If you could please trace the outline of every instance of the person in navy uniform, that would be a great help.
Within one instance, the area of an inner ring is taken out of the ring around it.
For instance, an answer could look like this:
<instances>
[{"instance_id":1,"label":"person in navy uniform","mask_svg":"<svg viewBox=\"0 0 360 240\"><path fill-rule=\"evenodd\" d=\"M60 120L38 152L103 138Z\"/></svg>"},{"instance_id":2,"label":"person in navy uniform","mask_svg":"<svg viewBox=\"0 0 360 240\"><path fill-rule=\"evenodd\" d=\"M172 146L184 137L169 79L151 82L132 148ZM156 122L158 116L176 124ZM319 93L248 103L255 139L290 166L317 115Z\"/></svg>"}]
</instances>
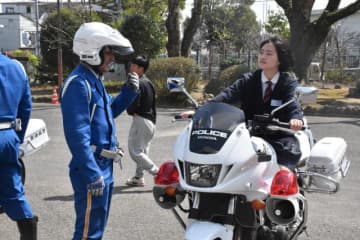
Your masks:
<instances>
[{"instance_id":1,"label":"person in navy uniform","mask_svg":"<svg viewBox=\"0 0 360 240\"><path fill-rule=\"evenodd\" d=\"M126 55L134 52L131 43L116 30L105 24L97 22L83 23L75 34L73 42L73 52L80 57L80 63L70 74L64 82L60 93L61 107L63 119L63 125L66 141L72 155L69 166L70 170L70 177L74 193L76 219L73 240L88 239L102 239L108 217L113 187L113 162L121 155L117 147L116 133L114 119L126 109L138 95L139 81L137 74L129 73L128 78L118 95L113 98L108 94L102 82L103 74L109 71L115 59L114 54Z\"/></svg>"},{"instance_id":2,"label":"person in navy uniform","mask_svg":"<svg viewBox=\"0 0 360 240\"><path fill-rule=\"evenodd\" d=\"M241 104L241 108L244 112L247 121L252 120L255 114L260 114L269 113L277 107L293 98L298 82L288 72L293 64L293 58L287 44L277 37L272 37L263 41L260 45L260 52L258 58L258 63L259 69L254 72L247 73L243 75L230 86L224 89L210 101L219 102L223 102L231 104ZM277 159L279 163L293 169L299 160L301 155L299 144L295 136L287 134L274 134L264 137L274 148L277 154ZM296 131L301 129L303 125L301 105L296 101L287 106L286 108L276 112L274 117L283 122L288 122L291 129ZM189 112L183 112L183 118L192 113Z\"/></svg>"},{"instance_id":3,"label":"person in navy uniform","mask_svg":"<svg viewBox=\"0 0 360 240\"><path fill-rule=\"evenodd\" d=\"M26 198L21 178L22 166L19 159L20 145L23 141L30 117L32 108L31 95L30 87L28 78L24 68L18 61L11 59L0 53L0 204L4 212L13 220L17 222L21 240L37 240L37 227L38 217L33 214L30 204Z\"/></svg>"}]
</instances>

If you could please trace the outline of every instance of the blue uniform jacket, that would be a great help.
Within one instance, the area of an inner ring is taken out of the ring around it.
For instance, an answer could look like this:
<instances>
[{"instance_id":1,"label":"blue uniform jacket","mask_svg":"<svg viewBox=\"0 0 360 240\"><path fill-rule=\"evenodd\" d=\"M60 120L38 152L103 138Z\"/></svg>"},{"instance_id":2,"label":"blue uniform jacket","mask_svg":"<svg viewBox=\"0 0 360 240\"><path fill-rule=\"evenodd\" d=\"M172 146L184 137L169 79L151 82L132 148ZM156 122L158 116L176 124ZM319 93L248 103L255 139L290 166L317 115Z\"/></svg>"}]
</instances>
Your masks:
<instances>
[{"instance_id":1,"label":"blue uniform jacket","mask_svg":"<svg viewBox=\"0 0 360 240\"><path fill-rule=\"evenodd\" d=\"M66 140L72 155L72 159L69 165L70 169L78 169L85 182L90 183L94 181L102 174L97 161L91 148L91 144L97 146L97 153L103 148L111 150L115 148L116 144L116 132L114 122L114 118L120 115L136 97L138 93L132 90L125 85L122 88L121 92L114 98L108 95L99 77L91 70L83 64L79 64L64 82L64 86L67 80L76 74L76 76L68 86L61 99L61 107L62 111L64 132ZM89 97L89 88L86 84L90 84L91 93Z\"/></svg>"},{"instance_id":2,"label":"blue uniform jacket","mask_svg":"<svg viewBox=\"0 0 360 240\"><path fill-rule=\"evenodd\" d=\"M10 59L6 56L0 54L0 122L10 122L15 120L16 118L20 118L22 121L22 129L19 133L18 131L17 134L21 143L23 142L24 137L25 133L29 120L31 112L32 107L31 98L31 92L28 78L23 68L19 63L14 60Z\"/></svg>"}]
</instances>

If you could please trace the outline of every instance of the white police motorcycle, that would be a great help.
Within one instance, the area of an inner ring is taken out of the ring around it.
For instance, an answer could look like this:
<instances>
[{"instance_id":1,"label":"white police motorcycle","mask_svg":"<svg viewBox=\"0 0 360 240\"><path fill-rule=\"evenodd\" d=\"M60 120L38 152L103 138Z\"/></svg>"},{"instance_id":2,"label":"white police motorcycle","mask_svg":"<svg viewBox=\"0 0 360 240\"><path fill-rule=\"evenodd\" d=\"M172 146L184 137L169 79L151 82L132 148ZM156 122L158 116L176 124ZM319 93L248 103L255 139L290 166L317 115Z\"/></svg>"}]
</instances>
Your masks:
<instances>
[{"instance_id":1,"label":"white police motorcycle","mask_svg":"<svg viewBox=\"0 0 360 240\"><path fill-rule=\"evenodd\" d=\"M172 210L180 224L185 228L185 240L257 240L264 239L285 240L296 239L301 233L305 232L308 214L308 204L304 192L331 193L336 193L339 189L340 180L347 175L350 163L346 157L346 143L342 138L326 137L315 142L307 123L302 131L293 132L289 128L287 123L282 123L272 118L273 114L289 104L289 102L277 108L270 115L257 115L250 124L246 125L243 110L224 103L208 103L197 109L192 119L179 135L173 149L173 161L166 162L161 165L153 189L153 194L157 203L163 208ZM299 139L302 156L294 172L278 164L273 147L258 135L275 131L291 132ZM293 101L312 102L316 100L317 89L310 87L298 87L296 97ZM168 86L171 91L184 92L196 106L197 104L184 87L184 78L168 78ZM188 218L187 224L176 209L184 211Z\"/></svg>"},{"instance_id":2,"label":"white police motorcycle","mask_svg":"<svg viewBox=\"0 0 360 240\"><path fill-rule=\"evenodd\" d=\"M19 160L19 161L22 166L22 170L21 174L22 180L23 185L25 182L26 173L25 166L23 159L32 154L36 152L41 148L50 140L48 134L45 122L41 119L30 119L25 134L24 140L20 147ZM3 213L3 210L0 204L0 214Z\"/></svg>"}]
</instances>

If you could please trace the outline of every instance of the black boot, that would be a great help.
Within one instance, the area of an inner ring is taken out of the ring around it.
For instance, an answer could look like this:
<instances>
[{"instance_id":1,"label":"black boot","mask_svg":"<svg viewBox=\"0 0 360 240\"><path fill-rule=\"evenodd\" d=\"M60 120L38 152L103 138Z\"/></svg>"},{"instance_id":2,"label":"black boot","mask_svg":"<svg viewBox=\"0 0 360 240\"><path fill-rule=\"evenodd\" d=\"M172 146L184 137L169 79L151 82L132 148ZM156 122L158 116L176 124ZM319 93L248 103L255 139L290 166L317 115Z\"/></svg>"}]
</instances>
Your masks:
<instances>
[{"instance_id":1,"label":"black boot","mask_svg":"<svg viewBox=\"0 0 360 240\"><path fill-rule=\"evenodd\" d=\"M20 240L37 240L37 226L38 218L39 217L35 216L32 218L25 219L19 220L17 222L18 227L20 234Z\"/></svg>"}]
</instances>

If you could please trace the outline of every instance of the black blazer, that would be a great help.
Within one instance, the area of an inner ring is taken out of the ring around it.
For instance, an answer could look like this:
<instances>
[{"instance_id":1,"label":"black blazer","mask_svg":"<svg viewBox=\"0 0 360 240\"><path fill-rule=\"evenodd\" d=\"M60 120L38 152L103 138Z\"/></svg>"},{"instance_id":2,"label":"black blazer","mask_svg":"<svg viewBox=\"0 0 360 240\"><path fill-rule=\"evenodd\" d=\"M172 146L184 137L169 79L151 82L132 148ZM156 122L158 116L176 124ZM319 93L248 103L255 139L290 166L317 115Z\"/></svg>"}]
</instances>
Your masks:
<instances>
[{"instance_id":1,"label":"black blazer","mask_svg":"<svg viewBox=\"0 0 360 240\"><path fill-rule=\"evenodd\" d=\"M139 94L136 99L132 102L132 104L128 106L127 111L128 115L132 115L136 114L142 117L152 121L155 125L156 121L156 102L155 94L156 96L155 90L150 80L144 75L139 79Z\"/></svg>"},{"instance_id":2,"label":"black blazer","mask_svg":"<svg viewBox=\"0 0 360 240\"><path fill-rule=\"evenodd\" d=\"M261 74L262 70L258 70L254 72L245 74L232 85L226 88L215 97L212 101L230 103L228 104L240 103L241 108L245 113L246 119L249 120L253 119L254 114L260 114L269 113L278 106L286 102L294 97L295 89L298 85L297 81L291 77L288 73L280 72L279 79L272 92L271 99L266 105L263 100ZM299 103L296 101L275 114L275 118L277 118L283 122L288 122L292 119L302 119L303 117L301 107Z\"/></svg>"}]
</instances>

